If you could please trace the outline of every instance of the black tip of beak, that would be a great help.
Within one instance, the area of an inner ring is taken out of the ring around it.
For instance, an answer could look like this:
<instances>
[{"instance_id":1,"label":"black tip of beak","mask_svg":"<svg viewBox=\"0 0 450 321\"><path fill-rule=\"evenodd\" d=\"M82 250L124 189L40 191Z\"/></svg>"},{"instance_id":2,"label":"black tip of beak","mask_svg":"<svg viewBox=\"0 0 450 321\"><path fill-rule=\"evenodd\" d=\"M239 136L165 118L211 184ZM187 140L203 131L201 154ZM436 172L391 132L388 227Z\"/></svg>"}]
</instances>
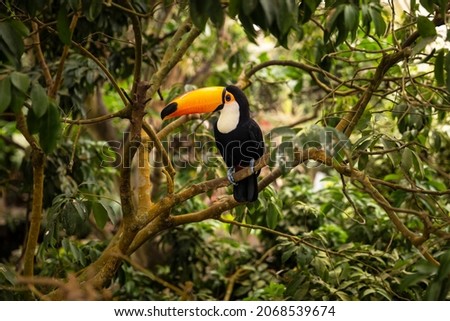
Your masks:
<instances>
[{"instance_id":1,"label":"black tip of beak","mask_svg":"<svg viewBox=\"0 0 450 321\"><path fill-rule=\"evenodd\" d=\"M173 113L177 110L177 104L176 102L172 102L164 108L161 112L161 118L163 119Z\"/></svg>"},{"instance_id":2,"label":"black tip of beak","mask_svg":"<svg viewBox=\"0 0 450 321\"><path fill-rule=\"evenodd\" d=\"M224 104L220 104L213 112L216 112L222 110L224 106Z\"/></svg>"}]
</instances>

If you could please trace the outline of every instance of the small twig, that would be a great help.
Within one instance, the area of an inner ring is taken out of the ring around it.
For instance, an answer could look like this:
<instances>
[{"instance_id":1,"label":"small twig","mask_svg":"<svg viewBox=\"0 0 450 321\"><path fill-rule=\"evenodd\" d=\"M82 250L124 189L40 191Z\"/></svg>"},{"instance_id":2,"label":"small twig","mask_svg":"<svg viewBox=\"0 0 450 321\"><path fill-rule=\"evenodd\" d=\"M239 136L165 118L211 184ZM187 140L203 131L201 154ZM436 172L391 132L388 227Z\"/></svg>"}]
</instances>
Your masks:
<instances>
[{"instance_id":1,"label":"small twig","mask_svg":"<svg viewBox=\"0 0 450 321\"><path fill-rule=\"evenodd\" d=\"M228 278L228 282L225 295L223 300L228 302L231 298L232 293L236 282L243 276L251 272L252 270L244 266L239 268ZM271 253L275 250L277 246L274 246L270 248L252 265L256 267L262 264Z\"/></svg>"},{"instance_id":2,"label":"small twig","mask_svg":"<svg viewBox=\"0 0 450 321\"><path fill-rule=\"evenodd\" d=\"M79 126L78 126L74 142L73 141L72 151L69 163L67 168L69 172L72 172L76 150L78 143L81 131L81 127Z\"/></svg>"},{"instance_id":3,"label":"small twig","mask_svg":"<svg viewBox=\"0 0 450 321\"><path fill-rule=\"evenodd\" d=\"M173 291L173 292L181 297L185 297L185 291L181 288L175 285L174 285L163 279L154 274L149 270L145 268L137 262L133 261L130 257L123 255L119 253L115 253L114 255L125 261L135 268L137 270L142 273L147 277L152 280L158 283L164 287L169 289Z\"/></svg>"},{"instance_id":4,"label":"small twig","mask_svg":"<svg viewBox=\"0 0 450 321\"><path fill-rule=\"evenodd\" d=\"M108 114L93 118L87 119L75 119L75 120L68 118L63 118L62 121L69 124L80 125L89 125L98 123L103 122L109 120L113 118L129 118L130 116L130 108L126 107L114 113Z\"/></svg>"},{"instance_id":5,"label":"small twig","mask_svg":"<svg viewBox=\"0 0 450 321\"><path fill-rule=\"evenodd\" d=\"M357 223L364 225L366 222L365 218L362 216L358 209L356 205L350 196L346 188L346 184L344 176L341 173L340 175L342 183L342 191L348 202L349 202L353 209L356 215L360 217L361 219L361 221L356 220ZM351 218L352 220L354 219L352 218Z\"/></svg>"},{"instance_id":6,"label":"small twig","mask_svg":"<svg viewBox=\"0 0 450 321\"><path fill-rule=\"evenodd\" d=\"M402 186L403 185L396 184L379 179L371 177L370 176L370 181L375 184L385 185L386 186L396 190L403 190L411 193L426 194L441 196L444 195L450 195L450 190L440 191L427 190L423 189L415 188L410 188Z\"/></svg>"}]
</instances>

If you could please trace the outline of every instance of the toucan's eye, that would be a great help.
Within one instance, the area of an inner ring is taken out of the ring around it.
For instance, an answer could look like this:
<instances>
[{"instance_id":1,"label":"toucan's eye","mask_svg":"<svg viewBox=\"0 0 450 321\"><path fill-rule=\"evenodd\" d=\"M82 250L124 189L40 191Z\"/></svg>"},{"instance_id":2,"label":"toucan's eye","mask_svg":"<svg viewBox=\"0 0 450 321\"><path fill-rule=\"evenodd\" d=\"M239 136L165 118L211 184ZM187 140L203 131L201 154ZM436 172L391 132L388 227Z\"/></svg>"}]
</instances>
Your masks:
<instances>
[{"instance_id":1,"label":"toucan's eye","mask_svg":"<svg viewBox=\"0 0 450 321\"><path fill-rule=\"evenodd\" d=\"M227 94L225 97L225 99L227 102L231 101L231 95Z\"/></svg>"}]
</instances>

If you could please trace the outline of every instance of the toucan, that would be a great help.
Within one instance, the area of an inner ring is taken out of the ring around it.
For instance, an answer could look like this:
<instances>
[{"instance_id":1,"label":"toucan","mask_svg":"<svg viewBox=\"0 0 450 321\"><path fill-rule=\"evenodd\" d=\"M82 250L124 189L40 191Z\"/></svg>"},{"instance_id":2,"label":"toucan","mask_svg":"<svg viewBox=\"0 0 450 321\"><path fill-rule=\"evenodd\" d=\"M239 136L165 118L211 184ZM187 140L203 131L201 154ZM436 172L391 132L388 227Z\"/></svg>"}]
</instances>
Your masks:
<instances>
[{"instance_id":1,"label":"toucan","mask_svg":"<svg viewBox=\"0 0 450 321\"><path fill-rule=\"evenodd\" d=\"M261 171L254 171L254 163L264 154L264 144L262 132L259 126L250 116L249 102L241 89L234 85L230 85L225 87L207 87L198 89L188 92L173 100L161 111L161 117L163 120L187 114L202 113L218 111L220 114L217 121L214 125L214 133L216 145L222 156L228 168L227 177L234 186L233 194L234 198L237 202L252 202L257 200L258 194L257 177ZM236 183L233 177L233 172L249 166L252 170L252 175Z\"/></svg>"}]
</instances>

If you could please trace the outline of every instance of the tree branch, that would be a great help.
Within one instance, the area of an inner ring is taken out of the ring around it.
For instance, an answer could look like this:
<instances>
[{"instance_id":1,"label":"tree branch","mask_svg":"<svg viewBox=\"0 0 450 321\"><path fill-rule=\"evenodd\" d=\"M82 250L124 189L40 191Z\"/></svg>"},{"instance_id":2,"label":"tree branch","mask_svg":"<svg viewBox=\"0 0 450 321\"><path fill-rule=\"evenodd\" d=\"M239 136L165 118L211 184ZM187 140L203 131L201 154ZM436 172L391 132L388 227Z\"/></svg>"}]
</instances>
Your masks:
<instances>
[{"instance_id":1,"label":"tree branch","mask_svg":"<svg viewBox=\"0 0 450 321\"><path fill-rule=\"evenodd\" d=\"M37 143L34 137L29 133L23 113L20 110L16 115L17 128L27 140L30 144L31 148L31 153L33 172L33 181L32 204L29 231L28 229L27 242L24 251L24 267L23 274L30 277L34 275L34 258L37 247L38 240L42 218L43 201L45 156L42 150Z\"/></svg>"},{"instance_id":2,"label":"tree branch","mask_svg":"<svg viewBox=\"0 0 450 321\"><path fill-rule=\"evenodd\" d=\"M162 143L154 129L149 123L144 121L143 124L143 128L144 130L153 142L158 151L161 153L163 159L163 163L172 180L176 173L175 169L174 169L167 153L167 152L162 144Z\"/></svg>"},{"instance_id":3,"label":"tree branch","mask_svg":"<svg viewBox=\"0 0 450 321\"><path fill-rule=\"evenodd\" d=\"M345 91L340 92L335 89L329 87L325 84L320 81L315 74L316 73L322 74L323 76L336 82L340 85L345 83L340 78L318 67L313 66L303 63L294 61L286 60L270 60L257 65L253 67L247 71L244 70L239 77L235 85L243 89L247 88L251 83L250 78L259 71L265 68L272 66L287 66L292 67L308 72L313 79L319 86L327 92L331 92L335 95L342 96L346 96L355 92L355 90ZM353 88L360 91L364 91L364 88L351 84L346 86Z\"/></svg>"},{"instance_id":4,"label":"tree branch","mask_svg":"<svg viewBox=\"0 0 450 321\"><path fill-rule=\"evenodd\" d=\"M153 97L159 88L163 80L167 75L172 68L180 61L195 39L200 35L201 31L197 28L195 26L191 26L191 22L188 18L180 27L175 34L171 40L166 50L161 63L161 66L158 70L152 77L150 81L151 86L147 94L149 98ZM186 37L183 40L182 37L187 31Z\"/></svg>"},{"instance_id":5,"label":"tree branch","mask_svg":"<svg viewBox=\"0 0 450 321\"><path fill-rule=\"evenodd\" d=\"M40 43L40 37L38 25L36 22L32 21L32 25L33 35L32 33L33 44L36 54L38 60L41 66L46 84L48 89L52 88L53 86L53 80L48 66L45 60L45 59Z\"/></svg>"},{"instance_id":6,"label":"tree branch","mask_svg":"<svg viewBox=\"0 0 450 321\"><path fill-rule=\"evenodd\" d=\"M64 45L63 50L63 52L59 61L59 63L57 71L53 85L50 90L49 93L49 97L55 99L60 86L62 81L62 74L64 69L64 65L67 57L68 57L70 45ZM79 16L80 12L76 11L73 16L69 27L71 36L69 37L71 38L78 21Z\"/></svg>"},{"instance_id":7,"label":"tree branch","mask_svg":"<svg viewBox=\"0 0 450 321\"><path fill-rule=\"evenodd\" d=\"M364 112L374 93L382 81L385 74L392 66L411 55L412 51L411 47L407 47L394 53L383 56L375 72L373 79L353 108L340 120L336 127L337 130L343 132L348 137L349 137Z\"/></svg>"},{"instance_id":8,"label":"tree branch","mask_svg":"<svg viewBox=\"0 0 450 321\"><path fill-rule=\"evenodd\" d=\"M200 115L196 114L192 114L190 115L186 115L182 116L171 122L160 130L157 134L158 138L161 140L165 138L167 136L173 131L187 122L194 119L199 119Z\"/></svg>"},{"instance_id":9,"label":"tree branch","mask_svg":"<svg viewBox=\"0 0 450 321\"><path fill-rule=\"evenodd\" d=\"M61 120L65 123L77 125L89 125L99 123L110 120L114 118L129 118L130 116L130 107L128 106L114 113L108 114L93 118L87 119L75 119L75 120L68 118L64 118Z\"/></svg>"},{"instance_id":10,"label":"tree branch","mask_svg":"<svg viewBox=\"0 0 450 321\"><path fill-rule=\"evenodd\" d=\"M133 85L131 92L133 96L136 92L138 83L141 81L142 57L142 34L140 21L133 7L129 0L123 0L125 7L129 9L129 16L131 20L135 40L134 47L135 56L134 67Z\"/></svg>"},{"instance_id":11,"label":"tree branch","mask_svg":"<svg viewBox=\"0 0 450 321\"><path fill-rule=\"evenodd\" d=\"M103 72L110 82L121 99L125 107L130 103L122 91L115 79L103 63L94 55L80 44L72 40L71 42L72 46L73 46L79 50L81 54L91 59ZM33 21L39 25L45 28L54 34L57 34L57 31L48 25L42 22L38 18L33 18Z\"/></svg>"}]
</instances>

